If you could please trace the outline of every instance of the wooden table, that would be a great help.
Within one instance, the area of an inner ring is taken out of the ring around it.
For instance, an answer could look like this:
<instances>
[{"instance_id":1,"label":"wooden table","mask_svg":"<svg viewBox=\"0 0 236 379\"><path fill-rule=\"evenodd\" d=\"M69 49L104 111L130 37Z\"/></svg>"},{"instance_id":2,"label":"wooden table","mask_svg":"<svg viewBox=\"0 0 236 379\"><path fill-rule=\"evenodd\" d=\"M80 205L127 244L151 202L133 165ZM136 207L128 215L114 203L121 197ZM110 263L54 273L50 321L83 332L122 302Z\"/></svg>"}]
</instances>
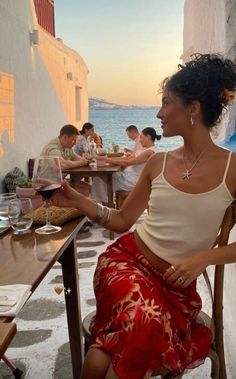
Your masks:
<instances>
[{"instance_id":1,"label":"wooden table","mask_svg":"<svg viewBox=\"0 0 236 379\"><path fill-rule=\"evenodd\" d=\"M108 165L99 167L90 165L76 168L72 169L65 170L64 173L70 174L70 182L72 186L79 180L83 178L92 177L100 177L105 183L107 187L108 202L108 206L110 207L114 207L114 197L112 179L112 175L117 172L121 170L121 166L116 165L112 165L106 164ZM110 235L110 239L114 239L114 232L110 231L109 233Z\"/></svg>"},{"instance_id":2,"label":"wooden table","mask_svg":"<svg viewBox=\"0 0 236 379\"><path fill-rule=\"evenodd\" d=\"M40 235L33 232L19 236L15 236L11 231L0 237L0 285L15 284L28 284L32 286L33 293L57 260L61 263L65 293L65 298L70 345L72 362L73 378L78 379L80 376L83 360L83 345L79 288L76 241L76 235L88 218L82 217L62 225L62 231L49 235ZM0 324L12 321L12 318L0 317Z\"/></svg>"}]
</instances>

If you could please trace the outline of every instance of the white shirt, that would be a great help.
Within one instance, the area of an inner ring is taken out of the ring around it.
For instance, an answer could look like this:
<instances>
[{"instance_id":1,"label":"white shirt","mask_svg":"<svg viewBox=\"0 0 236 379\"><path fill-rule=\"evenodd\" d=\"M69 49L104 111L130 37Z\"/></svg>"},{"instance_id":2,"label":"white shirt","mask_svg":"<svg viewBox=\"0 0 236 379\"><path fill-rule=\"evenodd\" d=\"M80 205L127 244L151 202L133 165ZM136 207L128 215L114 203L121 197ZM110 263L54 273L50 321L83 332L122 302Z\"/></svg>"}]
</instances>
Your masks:
<instances>
[{"instance_id":1,"label":"white shirt","mask_svg":"<svg viewBox=\"0 0 236 379\"><path fill-rule=\"evenodd\" d=\"M135 138L134 142L134 144L135 142L133 151L135 154L135 156L137 152L141 152L145 150L147 148L144 148L140 141L140 135L139 135Z\"/></svg>"}]
</instances>

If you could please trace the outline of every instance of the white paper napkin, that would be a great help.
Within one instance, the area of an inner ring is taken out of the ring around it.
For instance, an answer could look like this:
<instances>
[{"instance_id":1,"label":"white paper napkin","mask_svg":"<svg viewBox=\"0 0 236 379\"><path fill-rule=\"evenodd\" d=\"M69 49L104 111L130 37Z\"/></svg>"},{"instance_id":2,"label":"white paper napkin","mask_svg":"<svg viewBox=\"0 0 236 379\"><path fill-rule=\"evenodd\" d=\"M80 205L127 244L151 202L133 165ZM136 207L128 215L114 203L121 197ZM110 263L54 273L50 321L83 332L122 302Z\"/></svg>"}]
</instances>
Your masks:
<instances>
[{"instance_id":1,"label":"white paper napkin","mask_svg":"<svg viewBox=\"0 0 236 379\"><path fill-rule=\"evenodd\" d=\"M0 298L3 297L7 297L7 300L15 300L16 304L4 311L5 308L0 306L0 316L5 316L12 317L16 316L30 295L31 293L31 287L30 285L20 284L16 284L14 285L8 285L0 286Z\"/></svg>"}]
</instances>

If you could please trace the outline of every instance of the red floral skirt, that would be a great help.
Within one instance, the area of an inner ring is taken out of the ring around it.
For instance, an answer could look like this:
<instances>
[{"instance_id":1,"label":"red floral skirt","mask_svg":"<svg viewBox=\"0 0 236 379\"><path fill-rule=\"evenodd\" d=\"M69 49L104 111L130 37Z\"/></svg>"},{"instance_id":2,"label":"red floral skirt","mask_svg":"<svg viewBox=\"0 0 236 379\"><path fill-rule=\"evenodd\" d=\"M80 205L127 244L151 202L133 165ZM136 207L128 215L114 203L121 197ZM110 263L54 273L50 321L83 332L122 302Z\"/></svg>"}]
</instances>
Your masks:
<instances>
[{"instance_id":1,"label":"red floral skirt","mask_svg":"<svg viewBox=\"0 0 236 379\"><path fill-rule=\"evenodd\" d=\"M196 290L196 280L184 289L177 289L164 282L162 274L152 267L139 250L135 242L133 232L121 237L114 243L107 248L106 252L100 255L94 278L94 286L97 303L97 313L91 325L91 332L93 339L92 347L97 347L108 353L111 357L114 370L121 379L140 379L147 378L161 367L165 367L176 375L180 374L187 368L194 367L203 362L207 355L211 344L211 331L203 325L196 323L196 317L201 308L201 300Z\"/></svg>"}]
</instances>

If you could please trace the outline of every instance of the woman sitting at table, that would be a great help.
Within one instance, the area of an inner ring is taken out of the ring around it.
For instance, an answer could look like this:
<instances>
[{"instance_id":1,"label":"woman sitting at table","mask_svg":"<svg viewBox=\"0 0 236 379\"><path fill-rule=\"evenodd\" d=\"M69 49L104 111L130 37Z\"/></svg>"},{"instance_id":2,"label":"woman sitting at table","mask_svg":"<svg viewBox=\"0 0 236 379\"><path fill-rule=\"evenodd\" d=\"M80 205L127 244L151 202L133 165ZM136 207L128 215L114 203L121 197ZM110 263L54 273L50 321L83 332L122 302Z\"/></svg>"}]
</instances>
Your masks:
<instances>
[{"instance_id":1,"label":"woman sitting at table","mask_svg":"<svg viewBox=\"0 0 236 379\"><path fill-rule=\"evenodd\" d=\"M83 126L80 132L80 137L77 142L74 148L75 153L82 156L85 154L89 154L90 152L90 136L92 139L92 137L94 133L94 125L88 122L86 122Z\"/></svg>"},{"instance_id":2,"label":"woman sitting at table","mask_svg":"<svg viewBox=\"0 0 236 379\"><path fill-rule=\"evenodd\" d=\"M164 137L182 136L183 145L172 151L154 154L148 161L143 170L137 184L120 210L115 210L94 202L76 192L66 184L50 198L54 205L78 208L88 217L111 230L119 232L128 231L149 205L149 212L136 230L121 236L100 255L94 278L94 287L96 298L96 314L91 326L92 343L85 359L82 379L138 379L149 378L153 372L161 368L167 369L169 373L168 377L175 377L182 374L186 368L192 368L202 363L207 356L212 342L211 331L205 325L197 323L197 316L201 308L201 299L197 291L196 278L209 266L236 262L236 242L222 247L212 248L227 208L236 198L236 154L214 144L209 133L232 102L236 88L236 65L231 61L219 56L206 54L202 55L198 54L163 83L162 105L157 116L161 121Z\"/></svg>"},{"instance_id":3,"label":"woman sitting at table","mask_svg":"<svg viewBox=\"0 0 236 379\"><path fill-rule=\"evenodd\" d=\"M103 146L103 142L102 137L98 134L94 132L93 132L90 138L90 139L94 141L96 145L96 148L102 148Z\"/></svg>"},{"instance_id":4,"label":"woman sitting at table","mask_svg":"<svg viewBox=\"0 0 236 379\"><path fill-rule=\"evenodd\" d=\"M155 145L155 139L160 140L161 136L157 134L154 128L148 127L143 129L140 135L140 141L144 149L136 152L136 155L125 157L120 157L108 158L106 162L113 165L117 165L122 166L123 170L112 175L113 181L113 190L116 191L120 190L123 191L130 191L133 189L137 182L144 166L146 162L152 155L156 153L157 149ZM93 181L91 192L91 197L95 200L99 202L107 203L108 199L107 194L106 185L101 178L96 177Z\"/></svg>"}]
</instances>

